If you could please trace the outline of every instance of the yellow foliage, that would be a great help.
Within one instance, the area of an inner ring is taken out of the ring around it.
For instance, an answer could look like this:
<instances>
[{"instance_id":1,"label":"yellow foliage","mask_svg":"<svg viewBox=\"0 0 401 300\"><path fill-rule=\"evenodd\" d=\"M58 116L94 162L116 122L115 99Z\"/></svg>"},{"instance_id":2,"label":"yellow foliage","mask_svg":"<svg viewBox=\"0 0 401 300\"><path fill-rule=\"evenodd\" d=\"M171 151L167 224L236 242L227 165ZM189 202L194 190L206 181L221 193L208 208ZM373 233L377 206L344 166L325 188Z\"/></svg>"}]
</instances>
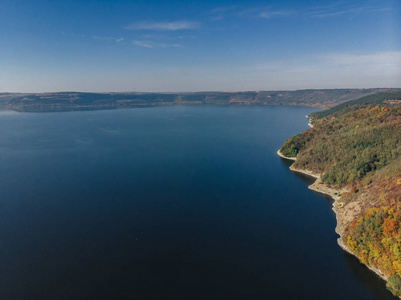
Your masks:
<instances>
[{"instance_id":1,"label":"yellow foliage","mask_svg":"<svg viewBox=\"0 0 401 300\"><path fill-rule=\"evenodd\" d=\"M348 246L351 250L352 251L354 250L357 244L357 242L352 240L350 234L347 238L347 244Z\"/></svg>"},{"instance_id":2,"label":"yellow foliage","mask_svg":"<svg viewBox=\"0 0 401 300\"><path fill-rule=\"evenodd\" d=\"M401 179L400 177L397 181L397 185L401 185Z\"/></svg>"},{"instance_id":3,"label":"yellow foliage","mask_svg":"<svg viewBox=\"0 0 401 300\"><path fill-rule=\"evenodd\" d=\"M399 260L393 261L393 265L392 263L394 270L395 268L396 273L401 276L401 261Z\"/></svg>"},{"instance_id":4,"label":"yellow foliage","mask_svg":"<svg viewBox=\"0 0 401 300\"><path fill-rule=\"evenodd\" d=\"M359 128L361 126L358 125L357 124L355 128Z\"/></svg>"}]
</instances>

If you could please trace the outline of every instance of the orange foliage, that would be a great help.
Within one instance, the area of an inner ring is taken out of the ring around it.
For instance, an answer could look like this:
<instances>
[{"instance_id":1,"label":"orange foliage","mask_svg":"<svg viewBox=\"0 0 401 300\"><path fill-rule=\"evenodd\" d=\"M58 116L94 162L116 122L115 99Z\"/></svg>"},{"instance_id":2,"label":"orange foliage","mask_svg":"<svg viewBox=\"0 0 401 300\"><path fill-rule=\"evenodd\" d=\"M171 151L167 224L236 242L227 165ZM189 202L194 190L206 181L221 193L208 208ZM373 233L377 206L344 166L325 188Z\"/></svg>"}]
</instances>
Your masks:
<instances>
[{"instance_id":1,"label":"orange foliage","mask_svg":"<svg viewBox=\"0 0 401 300\"><path fill-rule=\"evenodd\" d=\"M398 226L397 221L390 219L386 219L384 220L383 229L383 234L388 237L394 236L398 233L397 232L396 230Z\"/></svg>"},{"instance_id":2,"label":"orange foliage","mask_svg":"<svg viewBox=\"0 0 401 300\"><path fill-rule=\"evenodd\" d=\"M379 268L386 276L397 275L401 276L401 230L399 234L399 225L401 221L401 205L394 203L391 205L369 208L364 215L357 220L353 222L351 226L346 229L347 237L346 243L348 246L362 262L368 265L372 265Z\"/></svg>"}]
</instances>

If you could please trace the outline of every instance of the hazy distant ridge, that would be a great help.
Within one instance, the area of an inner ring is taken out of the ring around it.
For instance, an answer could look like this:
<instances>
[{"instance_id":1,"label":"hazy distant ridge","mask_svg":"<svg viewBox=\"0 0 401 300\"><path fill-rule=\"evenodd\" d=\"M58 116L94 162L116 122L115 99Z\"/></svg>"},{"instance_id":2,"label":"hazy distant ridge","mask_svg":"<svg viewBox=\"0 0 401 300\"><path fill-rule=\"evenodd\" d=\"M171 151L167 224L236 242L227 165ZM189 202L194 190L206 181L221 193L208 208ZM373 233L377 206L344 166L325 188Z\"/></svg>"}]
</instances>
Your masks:
<instances>
[{"instance_id":1,"label":"hazy distant ridge","mask_svg":"<svg viewBox=\"0 0 401 300\"><path fill-rule=\"evenodd\" d=\"M135 92L117 93L93 93L71 92L37 93L28 94L26 93L0 93L0 109L6 109L18 111L60 111L94 109L104 109L127 108L141 106L176 105L282 105L313 106L327 108L344 102L380 92L391 91L401 89L393 89L375 88L373 89L335 89L313 90L281 91L257 91L235 92L206 92L184 93L139 93Z\"/></svg>"}]
</instances>

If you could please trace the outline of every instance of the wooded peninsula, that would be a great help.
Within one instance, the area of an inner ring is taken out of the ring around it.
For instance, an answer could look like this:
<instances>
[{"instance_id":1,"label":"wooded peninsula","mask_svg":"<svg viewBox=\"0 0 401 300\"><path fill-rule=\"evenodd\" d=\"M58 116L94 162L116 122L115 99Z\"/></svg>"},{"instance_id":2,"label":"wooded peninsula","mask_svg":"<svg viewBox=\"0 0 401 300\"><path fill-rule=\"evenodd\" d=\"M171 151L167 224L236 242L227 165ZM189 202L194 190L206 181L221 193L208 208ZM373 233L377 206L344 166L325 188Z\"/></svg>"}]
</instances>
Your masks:
<instances>
[{"instance_id":1,"label":"wooded peninsula","mask_svg":"<svg viewBox=\"0 0 401 300\"><path fill-rule=\"evenodd\" d=\"M312 188L317 191L329 189L335 200L333 209L336 213L338 222L336 230L340 234L339 244L347 251L353 254L380 276L387 281L387 288L395 295L401 297L401 91L374 94L344 103L324 111L316 112L309 115L312 127L302 133L288 139L279 151L283 156L297 158L291 168L319 176L319 181Z\"/></svg>"}]
</instances>

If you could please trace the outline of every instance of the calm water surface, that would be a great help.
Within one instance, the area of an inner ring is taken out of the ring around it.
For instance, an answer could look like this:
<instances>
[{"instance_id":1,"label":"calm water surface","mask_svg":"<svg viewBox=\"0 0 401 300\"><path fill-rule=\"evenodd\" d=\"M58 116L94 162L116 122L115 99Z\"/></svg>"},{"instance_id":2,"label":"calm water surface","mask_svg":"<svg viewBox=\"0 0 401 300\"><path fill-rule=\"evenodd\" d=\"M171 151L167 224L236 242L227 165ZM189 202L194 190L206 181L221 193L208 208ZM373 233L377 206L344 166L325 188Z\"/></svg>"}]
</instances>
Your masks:
<instances>
[{"instance_id":1,"label":"calm water surface","mask_svg":"<svg viewBox=\"0 0 401 300\"><path fill-rule=\"evenodd\" d=\"M288 169L289 163L276 156L276 151L287 138L308 128L305 116L314 109L298 107L158 107L124 110L36 114L20 113L0 113L0 262L0 299L320 299L395 299L386 291L384 282L358 262L355 258L344 253L336 244L335 219L330 200L307 189L310 179L293 173Z\"/></svg>"}]
</instances>

